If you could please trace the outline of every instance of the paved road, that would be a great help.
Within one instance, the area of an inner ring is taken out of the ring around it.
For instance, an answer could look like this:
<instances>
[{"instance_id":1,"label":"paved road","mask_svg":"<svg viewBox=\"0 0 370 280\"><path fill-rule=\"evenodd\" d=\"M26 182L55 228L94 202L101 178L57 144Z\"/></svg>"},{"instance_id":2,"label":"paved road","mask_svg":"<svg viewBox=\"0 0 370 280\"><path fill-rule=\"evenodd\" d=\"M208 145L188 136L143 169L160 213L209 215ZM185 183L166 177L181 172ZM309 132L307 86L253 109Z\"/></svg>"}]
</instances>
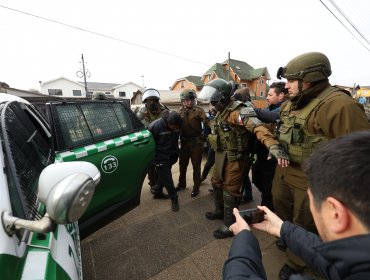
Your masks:
<instances>
[{"instance_id":1,"label":"paved road","mask_svg":"<svg viewBox=\"0 0 370 280\"><path fill-rule=\"evenodd\" d=\"M221 225L222 221L210 221L205 218L205 212L213 209L213 195L207 191L211 182L208 179L202 183L200 195L194 199L190 197L192 184L186 190L179 192L180 211L176 213L171 211L169 200L153 200L147 182L144 182L140 206L82 241L82 251L84 279L100 279L161 280L170 279L174 280L203 279L207 280L222 279L222 268L228 252L232 239L218 240L213 237L212 231ZM268 279L278 279L278 271L285 262L285 254L276 248L274 238L262 232L254 231L260 243L264 263L267 273ZM259 201L259 192L254 188L254 201L247 204L241 204L241 209L254 207ZM176 185L178 177L178 168L176 164L173 168L173 177ZM188 182L192 182L191 173L188 168Z\"/></svg>"}]
</instances>

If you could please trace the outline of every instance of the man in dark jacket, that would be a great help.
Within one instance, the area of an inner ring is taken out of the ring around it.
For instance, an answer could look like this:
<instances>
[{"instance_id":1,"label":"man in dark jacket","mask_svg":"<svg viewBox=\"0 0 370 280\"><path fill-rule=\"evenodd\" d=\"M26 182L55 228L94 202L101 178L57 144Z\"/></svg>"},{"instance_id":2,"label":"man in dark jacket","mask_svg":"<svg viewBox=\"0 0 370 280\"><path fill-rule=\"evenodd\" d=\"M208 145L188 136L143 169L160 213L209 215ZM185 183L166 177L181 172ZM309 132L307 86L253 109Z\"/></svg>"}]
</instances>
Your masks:
<instances>
[{"instance_id":1,"label":"man in dark jacket","mask_svg":"<svg viewBox=\"0 0 370 280\"><path fill-rule=\"evenodd\" d=\"M254 141L254 152L257 158L252 167L252 181L261 193L261 205L266 206L274 212L271 190L272 188L272 182L274 177L277 160L273 159L268 160L268 149L258 141ZM267 98L268 107L264 109L255 108L256 115L274 134L275 130L275 124L279 118L280 105L286 100L285 96L287 92L285 88L285 82L275 82L270 85Z\"/></svg>"},{"instance_id":2,"label":"man in dark jacket","mask_svg":"<svg viewBox=\"0 0 370 280\"><path fill-rule=\"evenodd\" d=\"M370 208L368 207L370 199L370 131L363 131L340 137L323 144L308 160L304 169L309 181L308 197L310 201L309 205L316 226L321 237L287 221L283 221L265 206L257 207L265 212L265 220L261 223L253 224L252 227L265 231L280 238L292 252L304 260L307 265L327 279L370 279ZM262 263L262 259L257 240L251 232L249 226L240 216L238 210L234 209L236 221L230 228L236 236L233 242L229 253L229 257L225 264L223 273L224 279L267 279ZM294 274L288 279L306 279L302 275Z\"/></svg>"},{"instance_id":3,"label":"man in dark jacket","mask_svg":"<svg viewBox=\"0 0 370 280\"><path fill-rule=\"evenodd\" d=\"M156 145L155 152L154 162L156 169L158 183L153 196L160 195L164 192L160 186L165 186L172 203L171 209L178 212L179 208L177 192L174 186L171 170L173 163L174 165L177 161L179 153L178 142L181 124L182 124L181 116L177 112L171 111L173 112L164 111L162 117L162 118L156 120L150 124L148 129L152 134Z\"/></svg>"}]
</instances>

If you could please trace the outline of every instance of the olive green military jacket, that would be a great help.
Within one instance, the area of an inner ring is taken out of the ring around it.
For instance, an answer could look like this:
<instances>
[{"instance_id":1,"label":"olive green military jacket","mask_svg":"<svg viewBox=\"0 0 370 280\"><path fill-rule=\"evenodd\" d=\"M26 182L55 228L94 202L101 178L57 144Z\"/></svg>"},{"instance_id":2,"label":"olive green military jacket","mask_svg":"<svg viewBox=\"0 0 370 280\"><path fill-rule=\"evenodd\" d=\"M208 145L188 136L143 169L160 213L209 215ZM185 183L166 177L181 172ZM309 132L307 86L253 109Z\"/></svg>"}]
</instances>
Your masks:
<instances>
[{"instance_id":1,"label":"olive green military jacket","mask_svg":"<svg viewBox=\"0 0 370 280\"><path fill-rule=\"evenodd\" d=\"M308 186L307 178L302 170L300 161L296 156L291 154L292 150L299 151L301 143L297 142L303 142L307 145L307 139L315 140L308 149L314 150L316 146L325 141L357 131L366 130L370 129L370 126L367 120L362 106L357 101L347 94L339 89L335 89L328 84L326 90L331 90L331 93L318 103L315 98L304 107L307 107L312 102L317 102L316 106L309 113L305 120L303 125L296 126L295 131L290 134L292 137L287 140L292 142L287 144L286 139L282 140L284 134L289 136L289 128L283 124L279 127L279 140L288 152L290 160L290 165L286 168L276 167L276 176L284 177L284 179L289 185L306 190ZM292 102L288 101L282 105L280 113L281 121L284 122L286 118L301 118L303 113L307 114L304 108L297 110L288 110ZM302 159L307 157L311 154L306 151L302 154ZM294 127L294 123L290 129L291 131Z\"/></svg>"}]
</instances>

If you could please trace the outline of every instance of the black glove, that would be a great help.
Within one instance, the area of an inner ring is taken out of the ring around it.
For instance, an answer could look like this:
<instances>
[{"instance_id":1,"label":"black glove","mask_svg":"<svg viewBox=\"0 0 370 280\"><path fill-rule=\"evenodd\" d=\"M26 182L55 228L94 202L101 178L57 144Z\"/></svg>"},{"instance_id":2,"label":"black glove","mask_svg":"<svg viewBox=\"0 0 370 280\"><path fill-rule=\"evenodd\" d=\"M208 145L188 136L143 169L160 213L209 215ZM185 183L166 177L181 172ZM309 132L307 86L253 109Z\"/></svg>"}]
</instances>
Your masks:
<instances>
[{"instance_id":1,"label":"black glove","mask_svg":"<svg viewBox=\"0 0 370 280\"><path fill-rule=\"evenodd\" d=\"M276 158L276 159L280 158L284 159L289 160L289 156L288 155L284 150L281 145L277 144L274 144L270 146L269 151L269 156L272 156Z\"/></svg>"}]
</instances>

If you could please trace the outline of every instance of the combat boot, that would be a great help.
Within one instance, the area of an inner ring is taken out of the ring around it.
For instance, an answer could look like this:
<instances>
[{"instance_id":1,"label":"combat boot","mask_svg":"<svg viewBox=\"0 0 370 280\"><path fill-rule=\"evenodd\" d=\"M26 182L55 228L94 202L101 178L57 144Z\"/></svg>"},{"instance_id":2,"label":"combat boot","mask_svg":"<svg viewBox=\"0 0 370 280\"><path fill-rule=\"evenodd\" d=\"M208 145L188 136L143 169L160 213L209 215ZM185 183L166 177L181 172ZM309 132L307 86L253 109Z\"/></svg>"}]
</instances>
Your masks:
<instances>
[{"instance_id":1,"label":"combat boot","mask_svg":"<svg viewBox=\"0 0 370 280\"><path fill-rule=\"evenodd\" d=\"M150 187L150 192L153 194L155 194L156 190L156 185L149 185Z\"/></svg>"},{"instance_id":2,"label":"combat boot","mask_svg":"<svg viewBox=\"0 0 370 280\"><path fill-rule=\"evenodd\" d=\"M166 194L162 192L154 193L153 198L154 199L169 199L169 195Z\"/></svg>"},{"instance_id":3,"label":"combat boot","mask_svg":"<svg viewBox=\"0 0 370 280\"><path fill-rule=\"evenodd\" d=\"M223 193L222 189L213 187L214 194L213 199L214 197L214 201L215 211L213 212L206 212L206 218L210 220L223 219L224 217L224 207L223 198Z\"/></svg>"},{"instance_id":4,"label":"combat boot","mask_svg":"<svg viewBox=\"0 0 370 280\"><path fill-rule=\"evenodd\" d=\"M222 239L233 236L233 234L229 229L230 226L235 222L235 218L233 214L233 208L237 207L237 204L238 198L234 197L229 193L225 191L223 192L224 206L224 225L222 226L218 229L213 232L214 237L218 239Z\"/></svg>"},{"instance_id":5,"label":"combat boot","mask_svg":"<svg viewBox=\"0 0 370 280\"><path fill-rule=\"evenodd\" d=\"M193 189L192 194L191 192L191 197L196 197L199 193L199 185L198 187L194 186Z\"/></svg>"},{"instance_id":6,"label":"combat boot","mask_svg":"<svg viewBox=\"0 0 370 280\"><path fill-rule=\"evenodd\" d=\"M179 207L178 198L176 197L177 198L172 198L171 201L171 210L175 212L179 211Z\"/></svg>"},{"instance_id":7,"label":"combat boot","mask_svg":"<svg viewBox=\"0 0 370 280\"><path fill-rule=\"evenodd\" d=\"M186 189L186 186L184 186L179 183L175 189L178 191L181 191Z\"/></svg>"},{"instance_id":8,"label":"combat boot","mask_svg":"<svg viewBox=\"0 0 370 280\"><path fill-rule=\"evenodd\" d=\"M209 168L205 167L204 168L201 175L201 182L205 181L207 177L209 170Z\"/></svg>"}]
</instances>

